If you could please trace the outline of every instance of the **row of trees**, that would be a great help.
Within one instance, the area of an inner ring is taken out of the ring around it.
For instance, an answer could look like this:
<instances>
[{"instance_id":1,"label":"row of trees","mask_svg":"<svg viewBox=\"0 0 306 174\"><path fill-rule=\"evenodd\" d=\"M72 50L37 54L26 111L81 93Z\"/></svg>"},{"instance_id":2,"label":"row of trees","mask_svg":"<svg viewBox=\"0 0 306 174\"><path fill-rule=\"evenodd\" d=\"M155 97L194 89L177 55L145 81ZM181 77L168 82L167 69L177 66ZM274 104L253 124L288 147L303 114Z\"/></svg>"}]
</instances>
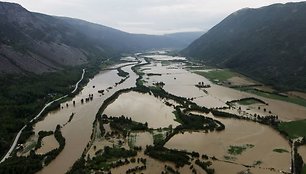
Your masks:
<instances>
[{"instance_id":1,"label":"row of trees","mask_svg":"<svg viewBox=\"0 0 306 174\"><path fill-rule=\"evenodd\" d=\"M43 155L35 154L35 150L30 150L30 155L26 157L22 156L18 157L16 155L6 160L2 163L0 165L0 174L17 174L15 173L30 174L35 173L42 169L43 165L41 164L47 165L64 149L65 143L65 139L62 135L60 129L62 128L58 125L55 130L54 135L59 144L59 148L57 148ZM50 134L50 132L41 132L41 137Z\"/></svg>"},{"instance_id":2,"label":"row of trees","mask_svg":"<svg viewBox=\"0 0 306 174\"><path fill-rule=\"evenodd\" d=\"M169 161L175 163L177 167L182 167L187 164L188 165L190 164L189 159L190 161L190 156L189 158L188 153L181 151L173 150L162 147L156 146L147 146L144 153L149 156L153 158L157 159L161 161Z\"/></svg>"},{"instance_id":3,"label":"row of trees","mask_svg":"<svg viewBox=\"0 0 306 174\"><path fill-rule=\"evenodd\" d=\"M118 74L117 72L118 76L122 77L126 77L130 74L129 73L124 71L119 67L118 69L117 67Z\"/></svg>"}]
</instances>

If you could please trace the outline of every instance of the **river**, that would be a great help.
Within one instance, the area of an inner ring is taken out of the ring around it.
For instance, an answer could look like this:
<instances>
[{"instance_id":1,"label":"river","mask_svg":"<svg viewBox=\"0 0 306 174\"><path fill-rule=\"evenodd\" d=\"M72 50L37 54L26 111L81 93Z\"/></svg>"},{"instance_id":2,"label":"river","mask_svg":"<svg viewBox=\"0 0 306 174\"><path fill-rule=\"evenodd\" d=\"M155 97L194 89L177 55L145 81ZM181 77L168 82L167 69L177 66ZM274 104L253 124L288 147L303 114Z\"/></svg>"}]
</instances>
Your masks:
<instances>
[{"instance_id":1,"label":"river","mask_svg":"<svg viewBox=\"0 0 306 174\"><path fill-rule=\"evenodd\" d=\"M234 164L218 161L212 164L218 174L224 171L240 172L247 169L242 165L252 165L260 160L259 166L252 169L252 173L274 173L265 169L273 168L277 170L289 171L290 165L290 153L278 153L273 150L278 149L290 151L289 143L274 130L267 126L250 121L241 120L216 118L210 114L205 116L220 120L227 128L221 132L187 132L175 135L165 144L166 148L194 151L216 157L224 161L229 155L227 150L231 146L241 146L252 143L253 148L248 149L240 155L232 157ZM131 63L118 64L110 70L105 70L93 77L80 93L70 100L61 104L61 109L48 113L45 118L34 125L34 130L37 138L38 131L54 131L57 125L62 125L62 133L66 140L66 144L62 152L47 166L37 173L44 174L65 173L82 154L91 138L95 116L104 101L118 90L133 87L138 77L131 69ZM282 120L293 120L305 117L306 109L300 106L280 101L265 98L214 84L202 76L193 73L185 69L185 63L180 62L186 58L161 55L150 55L149 58L153 60L150 64L141 67L140 71L144 72L143 81L146 86L152 86L157 82L165 82L163 89L172 94L192 99L196 104L210 108L222 107L227 106L226 102L248 97L257 97L268 103L267 109L279 115ZM151 95L134 92L129 92L122 94L105 109L104 114L111 116L119 116L124 115L142 123L147 122L149 127L155 129L169 127L175 127L180 124L175 120L174 109L175 102L171 105L166 105L164 100ZM152 132L135 132L130 135L135 137L135 144L141 146L152 145L153 141ZM165 164L149 157L142 153L137 156L148 158L148 170L144 173L160 173ZM116 141L106 141L97 139L93 143L96 149L90 148L88 153L92 157L98 149L103 149L104 145L114 146ZM265 115L263 111L257 109L258 104L247 106L241 106L243 113ZM46 144L37 152L46 152L56 147L55 139L47 138L42 142ZM116 85L123 77L118 76L116 68L122 66L122 70L129 73L129 77L122 84ZM212 86L205 91L195 86L199 81ZM114 173L124 173L130 165L111 170ZM187 166L179 170L183 173L191 172ZM105 130L111 132L110 124L104 124ZM296 111L289 115L283 110ZM94 99L87 101L85 99L92 95ZM226 111L236 113L236 109ZM99 93L98 90L104 90L104 94ZM167 63L162 61L173 61L177 62ZM174 166L171 162L166 165ZM84 104L80 101L84 98ZM304 149L300 149L303 155ZM128 144L123 145L128 148Z\"/></svg>"},{"instance_id":2,"label":"river","mask_svg":"<svg viewBox=\"0 0 306 174\"><path fill-rule=\"evenodd\" d=\"M45 118L45 119L39 122L34 126L34 130L36 134L41 130L48 131L54 131L57 125L64 125L67 121L72 113L74 113L74 116L71 122L66 125L61 129L62 133L66 140L66 144L63 150L49 165L45 167L38 173L45 174L61 173L65 173L81 155L87 144L90 139L90 136L92 132L92 127L95 116L99 108L105 99L109 97L118 90L126 88L133 87L135 83L137 76L131 69L132 65L121 68L125 71L129 73L130 77L123 83L115 87L115 83L120 81L122 78L117 75L117 70L111 70L103 71L98 74L92 79L89 82L82 90L82 91L71 100L62 104L63 108L59 110L49 113ZM93 94L93 100L88 102L84 102L84 104L81 104L81 99L88 98L89 94ZM113 87L102 95L97 91L103 89L105 90L109 87ZM73 106L73 101L75 101L75 106ZM68 104L68 107L65 105Z\"/></svg>"}]
</instances>

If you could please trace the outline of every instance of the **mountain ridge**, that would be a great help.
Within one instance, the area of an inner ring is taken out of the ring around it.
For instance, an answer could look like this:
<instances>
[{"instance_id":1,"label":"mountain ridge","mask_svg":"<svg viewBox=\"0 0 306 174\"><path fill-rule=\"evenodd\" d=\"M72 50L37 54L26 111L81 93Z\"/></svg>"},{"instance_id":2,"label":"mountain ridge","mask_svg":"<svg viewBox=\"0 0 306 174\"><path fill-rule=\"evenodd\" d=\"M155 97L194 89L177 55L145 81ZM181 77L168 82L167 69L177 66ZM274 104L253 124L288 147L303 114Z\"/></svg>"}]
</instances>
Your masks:
<instances>
[{"instance_id":1,"label":"mountain ridge","mask_svg":"<svg viewBox=\"0 0 306 174\"><path fill-rule=\"evenodd\" d=\"M302 90L306 90L306 41L301 38L306 38L306 24L304 20L306 17L306 2L297 3L275 4L255 9L243 9L233 13L227 17L218 24L192 43L180 53L187 56L196 58L209 64L221 67L230 68L241 73L280 89L289 90L289 89Z\"/></svg>"},{"instance_id":2,"label":"mountain ridge","mask_svg":"<svg viewBox=\"0 0 306 174\"><path fill-rule=\"evenodd\" d=\"M186 48L187 44L183 39L165 36L138 34L132 34L102 25L93 23L78 19L65 17L51 16L39 13L31 12L24 8L20 5L15 3L0 2L0 60L0 74L14 73L12 74L33 73L40 74L46 72L52 72L64 69L68 66L76 66L85 64L94 59L118 58L123 53L131 53L140 51L165 48L176 49ZM197 38L194 36L190 41Z\"/></svg>"}]
</instances>

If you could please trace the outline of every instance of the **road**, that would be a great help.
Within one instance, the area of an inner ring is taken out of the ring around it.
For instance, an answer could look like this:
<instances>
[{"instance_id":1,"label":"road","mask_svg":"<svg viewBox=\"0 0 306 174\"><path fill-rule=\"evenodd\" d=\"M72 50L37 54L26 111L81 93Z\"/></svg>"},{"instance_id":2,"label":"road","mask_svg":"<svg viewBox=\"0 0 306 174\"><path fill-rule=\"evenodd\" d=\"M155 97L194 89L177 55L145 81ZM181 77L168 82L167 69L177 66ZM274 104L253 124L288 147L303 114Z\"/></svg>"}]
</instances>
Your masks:
<instances>
[{"instance_id":1,"label":"road","mask_svg":"<svg viewBox=\"0 0 306 174\"><path fill-rule=\"evenodd\" d=\"M9 150L6 154L2 159L0 162L0 163L4 162L7 158L9 158L11 154L16 147L19 139L23 131L26 127L26 126L27 125L23 126L16 136L13 143L12 144ZM42 109L30 122L31 123L37 119L39 118L46 108L47 108L52 104L55 102L65 98L68 97L68 94L67 94L50 102L45 105ZM70 93L73 93L78 89L79 85L79 84L83 79L86 72L84 68L80 79L75 85L75 86L74 90Z\"/></svg>"}]
</instances>

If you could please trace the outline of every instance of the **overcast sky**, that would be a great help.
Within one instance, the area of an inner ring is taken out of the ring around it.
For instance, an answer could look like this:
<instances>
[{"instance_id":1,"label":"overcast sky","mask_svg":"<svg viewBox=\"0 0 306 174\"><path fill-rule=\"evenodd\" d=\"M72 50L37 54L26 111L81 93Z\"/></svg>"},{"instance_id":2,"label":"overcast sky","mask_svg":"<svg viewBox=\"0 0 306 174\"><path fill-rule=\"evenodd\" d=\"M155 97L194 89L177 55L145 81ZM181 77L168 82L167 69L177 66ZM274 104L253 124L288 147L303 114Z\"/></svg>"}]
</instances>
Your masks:
<instances>
[{"instance_id":1,"label":"overcast sky","mask_svg":"<svg viewBox=\"0 0 306 174\"><path fill-rule=\"evenodd\" d=\"M39 12L52 15L72 17L86 20L119 29L125 31L133 33L159 34L188 31L206 31L219 22L228 15L237 10L247 7L255 8L268 5L275 3L284 3L289 1L283 0L201 0L8 0L6 1L19 3L26 8L31 11Z\"/></svg>"}]
</instances>

